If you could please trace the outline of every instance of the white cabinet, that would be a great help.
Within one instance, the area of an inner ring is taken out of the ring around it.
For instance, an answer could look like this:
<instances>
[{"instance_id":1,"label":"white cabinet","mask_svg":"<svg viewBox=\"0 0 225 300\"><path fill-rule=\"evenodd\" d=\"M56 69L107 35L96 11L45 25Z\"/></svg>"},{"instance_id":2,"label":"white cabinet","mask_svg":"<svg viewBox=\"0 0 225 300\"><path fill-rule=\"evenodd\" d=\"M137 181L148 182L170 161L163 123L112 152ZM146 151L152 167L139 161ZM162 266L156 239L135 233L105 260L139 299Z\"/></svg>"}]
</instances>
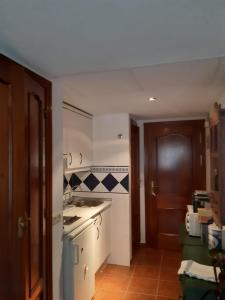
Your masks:
<instances>
[{"instance_id":1,"label":"white cabinet","mask_svg":"<svg viewBox=\"0 0 225 300\"><path fill-rule=\"evenodd\" d=\"M92 240L93 234L93 228L91 225L86 231L81 233L79 236L74 239L74 265L75 263L74 271L75 269L74 276L74 299L72 296L71 300L91 300L94 294L94 284L95 286L93 264L91 250L92 252L93 246Z\"/></svg>"},{"instance_id":2,"label":"white cabinet","mask_svg":"<svg viewBox=\"0 0 225 300\"><path fill-rule=\"evenodd\" d=\"M94 245L94 228L92 222L87 221L88 224L81 225L82 228L80 233L79 231L80 229L75 229L72 236L64 237L63 254L63 300L90 300L94 297L95 283L95 272L93 262L93 258L92 253Z\"/></svg>"},{"instance_id":3,"label":"white cabinet","mask_svg":"<svg viewBox=\"0 0 225 300\"><path fill-rule=\"evenodd\" d=\"M110 252L110 210L109 208L98 214L95 218L94 226L95 230L95 237L94 239L95 243L94 250L95 248L94 261L94 268L95 272L97 271L107 258L109 256Z\"/></svg>"},{"instance_id":4,"label":"white cabinet","mask_svg":"<svg viewBox=\"0 0 225 300\"><path fill-rule=\"evenodd\" d=\"M63 105L63 148L64 158L66 153L67 161L67 169L80 169L90 167L92 164L92 144L93 146L92 139L92 117L83 113L79 113L78 111L70 109Z\"/></svg>"}]
</instances>

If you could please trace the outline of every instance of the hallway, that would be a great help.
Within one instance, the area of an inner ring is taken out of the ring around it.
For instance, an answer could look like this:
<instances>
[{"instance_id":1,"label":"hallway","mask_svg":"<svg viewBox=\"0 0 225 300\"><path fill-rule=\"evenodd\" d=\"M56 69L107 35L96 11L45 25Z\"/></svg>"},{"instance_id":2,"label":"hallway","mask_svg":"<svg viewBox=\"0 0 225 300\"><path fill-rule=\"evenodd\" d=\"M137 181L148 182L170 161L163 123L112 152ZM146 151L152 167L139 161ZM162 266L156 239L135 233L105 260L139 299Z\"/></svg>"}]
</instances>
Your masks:
<instances>
[{"instance_id":1,"label":"hallway","mask_svg":"<svg viewBox=\"0 0 225 300\"><path fill-rule=\"evenodd\" d=\"M143 246L137 250L130 268L121 266L107 265L100 270L96 275L96 292L94 300L161 300L178 299L180 294L180 290L177 272L180 265L181 257L181 252L153 249Z\"/></svg>"}]
</instances>

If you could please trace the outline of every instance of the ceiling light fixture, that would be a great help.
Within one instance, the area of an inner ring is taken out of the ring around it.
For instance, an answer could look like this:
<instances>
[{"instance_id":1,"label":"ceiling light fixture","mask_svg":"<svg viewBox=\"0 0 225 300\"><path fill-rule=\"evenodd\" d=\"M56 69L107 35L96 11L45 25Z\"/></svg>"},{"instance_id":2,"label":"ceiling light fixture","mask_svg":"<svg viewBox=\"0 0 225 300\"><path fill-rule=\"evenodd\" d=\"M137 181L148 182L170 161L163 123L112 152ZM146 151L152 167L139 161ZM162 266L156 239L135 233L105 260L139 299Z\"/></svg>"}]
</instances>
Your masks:
<instances>
[{"instance_id":1,"label":"ceiling light fixture","mask_svg":"<svg viewBox=\"0 0 225 300\"><path fill-rule=\"evenodd\" d=\"M151 97L150 96L149 101L156 101L158 99L155 97Z\"/></svg>"}]
</instances>

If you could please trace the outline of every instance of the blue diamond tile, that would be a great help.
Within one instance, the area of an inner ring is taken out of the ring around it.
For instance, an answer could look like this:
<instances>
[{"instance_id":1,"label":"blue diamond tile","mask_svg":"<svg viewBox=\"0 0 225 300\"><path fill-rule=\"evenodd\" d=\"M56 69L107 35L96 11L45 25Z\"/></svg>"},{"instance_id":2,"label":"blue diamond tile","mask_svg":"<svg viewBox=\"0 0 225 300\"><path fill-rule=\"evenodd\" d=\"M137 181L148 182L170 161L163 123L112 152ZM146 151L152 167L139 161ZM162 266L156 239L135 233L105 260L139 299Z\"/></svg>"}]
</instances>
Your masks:
<instances>
[{"instance_id":1,"label":"blue diamond tile","mask_svg":"<svg viewBox=\"0 0 225 300\"><path fill-rule=\"evenodd\" d=\"M107 189L110 191L112 191L115 186L119 183L111 173L109 173L102 181L102 183L105 187Z\"/></svg>"},{"instance_id":2,"label":"blue diamond tile","mask_svg":"<svg viewBox=\"0 0 225 300\"><path fill-rule=\"evenodd\" d=\"M64 193L67 187L68 183L68 182L65 176L64 177L63 183L63 187Z\"/></svg>"},{"instance_id":3,"label":"blue diamond tile","mask_svg":"<svg viewBox=\"0 0 225 300\"><path fill-rule=\"evenodd\" d=\"M128 173L120 182L121 185L128 191L129 191L129 178Z\"/></svg>"},{"instance_id":4,"label":"blue diamond tile","mask_svg":"<svg viewBox=\"0 0 225 300\"><path fill-rule=\"evenodd\" d=\"M89 176L88 174L88 177L83 181L86 186L87 186L92 192L95 188L100 182L92 172Z\"/></svg>"},{"instance_id":5,"label":"blue diamond tile","mask_svg":"<svg viewBox=\"0 0 225 300\"><path fill-rule=\"evenodd\" d=\"M69 183L71 187L71 189L75 190L81 183L82 182L78 176L74 173L73 173L70 179Z\"/></svg>"}]
</instances>

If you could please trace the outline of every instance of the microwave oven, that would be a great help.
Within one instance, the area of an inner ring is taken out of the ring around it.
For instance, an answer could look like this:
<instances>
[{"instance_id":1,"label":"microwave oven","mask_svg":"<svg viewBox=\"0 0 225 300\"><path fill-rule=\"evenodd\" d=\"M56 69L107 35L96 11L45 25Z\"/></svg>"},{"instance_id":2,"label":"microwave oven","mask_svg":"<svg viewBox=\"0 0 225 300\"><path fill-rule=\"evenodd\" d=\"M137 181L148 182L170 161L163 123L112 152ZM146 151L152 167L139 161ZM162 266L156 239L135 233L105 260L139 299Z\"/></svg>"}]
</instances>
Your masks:
<instances>
[{"instance_id":1,"label":"microwave oven","mask_svg":"<svg viewBox=\"0 0 225 300\"><path fill-rule=\"evenodd\" d=\"M200 237L201 235L201 226L200 226L198 213L193 212L193 206L191 205L187 205L188 210L186 214L185 223L186 225L186 229L190 236L196 236Z\"/></svg>"}]
</instances>

